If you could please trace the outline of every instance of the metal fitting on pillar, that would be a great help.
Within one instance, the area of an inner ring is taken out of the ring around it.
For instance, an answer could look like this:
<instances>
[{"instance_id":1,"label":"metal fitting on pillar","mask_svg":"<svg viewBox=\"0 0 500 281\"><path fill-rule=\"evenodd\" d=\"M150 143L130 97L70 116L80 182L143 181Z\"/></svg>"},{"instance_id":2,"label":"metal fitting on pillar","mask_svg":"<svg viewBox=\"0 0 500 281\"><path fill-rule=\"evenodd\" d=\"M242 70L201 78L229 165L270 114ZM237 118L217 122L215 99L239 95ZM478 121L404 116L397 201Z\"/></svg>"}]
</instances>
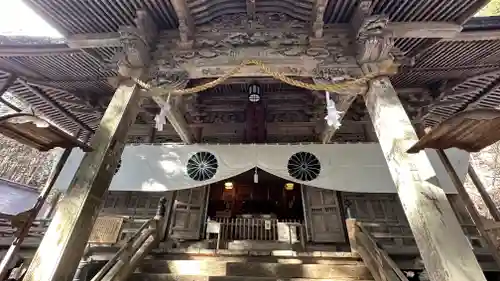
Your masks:
<instances>
[{"instance_id":1,"label":"metal fitting on pillar","mask_svg":"<svg viewBox=\"0 0 500 281\"><path fill-rule=\"evenodd\" d=\"M346 207L346 215L348 219L352 219L353 217L352 218L351 208L350 208L352 205L351 201L347 200L346 199L344 203Z\"/></svg>"}]
</instances>

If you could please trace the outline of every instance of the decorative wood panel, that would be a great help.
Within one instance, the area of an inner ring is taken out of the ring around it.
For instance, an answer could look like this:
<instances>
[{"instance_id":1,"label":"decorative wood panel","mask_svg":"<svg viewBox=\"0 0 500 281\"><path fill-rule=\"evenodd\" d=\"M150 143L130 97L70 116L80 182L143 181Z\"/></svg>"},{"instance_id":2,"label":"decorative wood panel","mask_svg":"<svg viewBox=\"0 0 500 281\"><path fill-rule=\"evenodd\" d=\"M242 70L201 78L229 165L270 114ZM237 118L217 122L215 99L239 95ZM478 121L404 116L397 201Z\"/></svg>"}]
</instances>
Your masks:
<instances>
[{"instance_id":1,"label":"decorative wood panel","mask_svg":"<svg viewBox=\"0 0 500 281\"><path fill-rule=\"evenodd\" d=\"M203 186L197 188L178 191L174 206L171 229L171 237L179 239L192 240L196 240L200 238L202 226L203 227L207 201L206 199L207 193L207 187Z\"/></svg>"},{"instance_id":2,"label":"decorative wood panel","mask_svg":"<svg viewBox=\"0 0 500 281\"><path fill-rule=\"evenodd\" d=\"M344 225L340 210L341 210L338 200L338 195L336 191L316 188L315 187L303 186L302 188L304 201L306 221L309 240L319 243L332 242L345 242Z\"/></svg>"},{"instance_id":3,"label":"decorative wood panel","mask_svg":"<svg viewBox=\"0 0 500 281\"><path fill-rule=\"evenodd\" d=\"M156 214L158 203L161 197L165 197L169 201L172 195L167 192L135 192L115 191L111 191L106 195L101 212L108 214L115 214L127 216L150 218Z\"/></svg>"}]
</instances>

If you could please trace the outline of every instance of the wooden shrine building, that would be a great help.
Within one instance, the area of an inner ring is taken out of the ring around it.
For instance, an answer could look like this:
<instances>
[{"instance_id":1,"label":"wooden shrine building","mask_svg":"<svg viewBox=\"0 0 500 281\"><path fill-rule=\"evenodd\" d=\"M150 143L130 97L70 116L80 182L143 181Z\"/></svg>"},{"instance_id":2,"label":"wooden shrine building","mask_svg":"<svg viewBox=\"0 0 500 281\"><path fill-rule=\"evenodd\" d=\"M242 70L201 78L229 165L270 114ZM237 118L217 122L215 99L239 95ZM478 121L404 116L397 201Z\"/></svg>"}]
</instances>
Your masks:
<instances>
[{"instance_id":1,"label":"wooden shrine building","mask_svg":"<svg viewBox=\"0 0 500 281\"><path fill-rule=\"evenodd\" d=\"M477 226L457 194L456 183L434 151L406 154L425 128L433 128L456 113L477 108L500 107L500 17L472 18L488 2L484 0L278 0L143 0L85 1L23 0L63 35L64 39L1 36L0 41L0 93L10 92L28 104L35 113L93 148L89 153L74 148L54 186L66 192L43 237L27 237L20 253L32 260L24 281L111 280L163 280L179 280L175 275L198 275L186 268L199 267L208 276L247 276L275 278L334 279L347 277L345 266L366 280L409 280L400 271L426 272L431 281L498 280L499 262L478 231ZM469 153L451 148L446 153L461 180L465 179ZM283 258L302 258L300 270L272 259L280 250ZM110 260L86 272L88 277L77 277L86 263ZM250 265L264 255L270 271ZM340 257L356 264L337 265ZM163 255L169 258L162 264L153 263ZM192 255L183 261L175 260L180 254ZM227 266L223 272L208 262ZM248 269L240 258L248 258Z\"/></svg>"}]
</instances>

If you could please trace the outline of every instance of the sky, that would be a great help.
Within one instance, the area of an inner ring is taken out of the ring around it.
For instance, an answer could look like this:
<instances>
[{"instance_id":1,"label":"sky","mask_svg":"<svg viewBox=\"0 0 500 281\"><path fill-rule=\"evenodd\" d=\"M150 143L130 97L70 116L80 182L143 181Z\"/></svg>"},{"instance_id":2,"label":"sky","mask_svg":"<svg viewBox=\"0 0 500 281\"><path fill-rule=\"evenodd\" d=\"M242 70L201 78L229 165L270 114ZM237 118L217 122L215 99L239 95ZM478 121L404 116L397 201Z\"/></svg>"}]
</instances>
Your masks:
<instances>
[{"instance_id":1,"label":"sky","mask_svg":"<svg viewBox=\"0 0 500 281\"><path fill-rule=\"evenodd\" d=\"M44 36L57 38L61 38L63 36L53 28L20 0L0 0L0 35L10 35L33 36Z\"/></svg>"}]
</instances>

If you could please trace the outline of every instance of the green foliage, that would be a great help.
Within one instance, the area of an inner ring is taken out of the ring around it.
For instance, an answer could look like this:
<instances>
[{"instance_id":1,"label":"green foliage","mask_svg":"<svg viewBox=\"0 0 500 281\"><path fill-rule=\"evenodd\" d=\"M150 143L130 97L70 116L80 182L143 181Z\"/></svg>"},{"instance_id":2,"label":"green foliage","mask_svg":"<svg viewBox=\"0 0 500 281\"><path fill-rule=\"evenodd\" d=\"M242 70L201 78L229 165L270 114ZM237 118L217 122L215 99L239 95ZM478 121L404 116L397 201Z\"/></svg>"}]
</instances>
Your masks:
<instances>
[{"instance_id":1,"label":"green foliage","mask_svg":"<svg viewBox=\"0 0 500 281\"><path fill-rule=\"evenodd\" d=\"M476 16L500 16L500 0L491 0L487 5L476 14Z\"/></svg>"}]
</instances>

